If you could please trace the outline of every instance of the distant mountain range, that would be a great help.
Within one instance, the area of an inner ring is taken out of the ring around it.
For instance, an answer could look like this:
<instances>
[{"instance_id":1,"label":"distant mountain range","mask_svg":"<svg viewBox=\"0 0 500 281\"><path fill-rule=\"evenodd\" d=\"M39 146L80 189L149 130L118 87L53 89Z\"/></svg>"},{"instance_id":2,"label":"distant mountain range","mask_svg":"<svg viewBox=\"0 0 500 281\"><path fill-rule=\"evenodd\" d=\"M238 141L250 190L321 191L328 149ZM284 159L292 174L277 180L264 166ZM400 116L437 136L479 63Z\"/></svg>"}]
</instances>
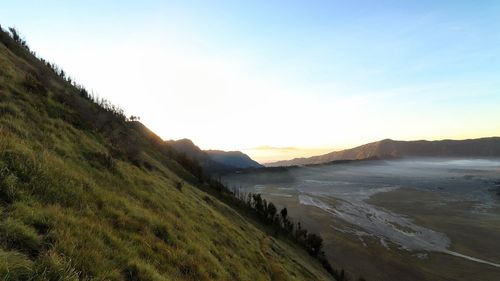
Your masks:
<instances>
[{"instance_id":1,"label":"distant mountain range","mask_svg":"<svg viewBox=\"0 0 500 281\"><path fill-rule=\"evenodd\" d=\"M184 153L189 157L198 160L205 171L209 173L220 173L249 168L259 168L263 167L262 165L252 159L247 155L239 151L204 150L202 150L189 139L181 139L179 140L172 140L165 142L178 151Z\"/></svg>"},{"instance_id":2,"label":"distant mountain range","mask_svg":"<svg viewBox=\"0 0 500 281\"><path fill-rule=\"evenodd\" d=\"M415 141L398 141L387 139L370 143L353 148L312 157L306 158L298 158L265 164L269 167L301 165L322 164L334 161L343 160L382 159L400 158L409 157L464 157L468 158L473 157L500 157L500 137L485 138L462 140L452 140L430 141L421 140Z\"/></svg>"}]
</instances>

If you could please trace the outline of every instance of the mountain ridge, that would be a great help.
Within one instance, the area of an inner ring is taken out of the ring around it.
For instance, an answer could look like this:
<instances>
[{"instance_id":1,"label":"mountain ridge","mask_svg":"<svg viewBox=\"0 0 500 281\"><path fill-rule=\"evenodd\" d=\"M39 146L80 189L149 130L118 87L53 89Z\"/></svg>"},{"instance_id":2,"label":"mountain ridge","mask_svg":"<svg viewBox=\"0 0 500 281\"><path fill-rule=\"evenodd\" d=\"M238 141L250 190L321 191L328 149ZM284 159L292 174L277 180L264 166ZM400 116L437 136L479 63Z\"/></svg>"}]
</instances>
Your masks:
<instances>
[{"instance_id":1,"label":"mountain ridge","mask_svg":"<svg viewBox=\"0 0 500 281\"><path fill-rule=\"evenodd\" d=\"M184 153L189 157L195 159L200 162L201 166L208 172L214 174L229 172L241 169L254 168L259 168L263 167L262 165L252 159L246 154L240 151L205 150L203 150L193 143L190 139L185 138L183 139L166 141L166 143L174 148L178 151Z\"/></svg>"},{"instance_id":2,"label":"mountain ridge","mask_svg":"<svg viewBox=\"0 0 500 281\"><path fill-rule=\"evenodd\" d=\"M323 164L334 161L341 160L385 159L411 157L500 157L500 137L486 137L482 138L459 140L448 139L432 141L426 140L404 141L385 139L378 141L369 143L352 148L328 153L316 156L279 161L265 164L267 167L286 166L300 165Z\"/></svg>"}]
</instances>

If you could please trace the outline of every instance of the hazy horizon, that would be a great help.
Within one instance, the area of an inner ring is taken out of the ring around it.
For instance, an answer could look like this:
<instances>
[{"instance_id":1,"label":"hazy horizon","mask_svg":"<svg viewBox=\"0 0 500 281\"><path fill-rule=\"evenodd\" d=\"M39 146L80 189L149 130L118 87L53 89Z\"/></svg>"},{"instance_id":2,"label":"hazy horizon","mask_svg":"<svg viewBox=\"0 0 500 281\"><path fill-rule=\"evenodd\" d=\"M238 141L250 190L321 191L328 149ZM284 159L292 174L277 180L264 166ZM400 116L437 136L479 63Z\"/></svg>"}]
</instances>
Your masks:
<instances>
[{"instance_id":1,"label":"hazy horizon","mask_svg":"<svg viewBox=\"0 0 500 281\"><path fill-rule=\"evenodd\" d=\"M52 1L5 2L0 13L2 27L15 26L39 55L61 66L77 81L123 108L127 115L139 115L143 123L165 139L189 138L203 149L240 150L262 163L286 159L311 156L344 149L387 138L402 140L418 140L461 139L500 135L500 123L490 120L500 120L500 79L500 39L498 35L500 3L495 1L475 3L451 1L411 1L407 3L359 1L352 2L332 1L297 2L293 1L261 2L146 1L139 3L128 1L113 2L89 1L83 3Z\"/></svg>"},{"instance_id":2,"label":"hazy horizon","mask_svg":"<svg viewBox=\"0 0 500 281\"><path fill-rule=\"evenodd\" d=\"M380 139L378 140L366 142L347 147L333 148L324 147L320 148L302 147L277 147L263 146L252 148L246 148L239 150L247 154L253 159L262 164L266 164L284 160L291 160L297 158L305 158L313 156L317 156L334 152L350 149L367 144L384 140ZM452 140L449 138L438 139L409 139L405 140L399 139L391 139L395 141L431 141ZM481 136L473 139L484 138L500 137L497 135L490 136ZM455 140L466 140L464 139L452 139ZM389 137L384 139L390 139Z\"/></svg>"}]
</instances>

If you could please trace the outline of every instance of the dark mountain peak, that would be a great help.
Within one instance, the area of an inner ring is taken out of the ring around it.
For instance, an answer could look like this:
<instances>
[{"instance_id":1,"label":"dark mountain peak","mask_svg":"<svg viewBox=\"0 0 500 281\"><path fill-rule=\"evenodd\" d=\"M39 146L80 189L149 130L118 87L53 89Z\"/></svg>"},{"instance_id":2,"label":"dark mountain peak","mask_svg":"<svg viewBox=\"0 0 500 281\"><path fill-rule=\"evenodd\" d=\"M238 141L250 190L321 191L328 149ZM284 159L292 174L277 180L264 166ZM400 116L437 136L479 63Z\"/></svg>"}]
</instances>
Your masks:
<instances>
[{"instance_id":1,"label":"dark mountain peak","mask_svg":"<svg viewBox=\"0 0 500 281\"><path fill-rule=\"evenodd\" d=\"M199 161L206 171L213 173L220 173L240 169L263 167L260 164L253 160L247 155L239 151L206 150L202 150L189 139L181 139L179 140L172 140L165 142L178 151L183 153L190 157Z\"/></svg>"},{"instance_id":2,"label":"dark mountain peak","mask_svg":"<svg viewBox=\"0 0 500 281\"><path fill-rule=\"evenodd\" d=\"M188 145L196 146L191 140L187 138L182 138L184 139L175 140L171 140L179 144Z\"/></svg>"},{"instance_id":3,"label":"dark mountain peak","mask_svg":"<svg viewBox=\"0 0 500 281\"><path fill-rule=\"evenodd\" d=\"M187 156L194 159L198 160L201 162L203 167L203 161L205 161L208 157L200 148L193 143L190 139L185 138L183 139L166 141L165 143L169 145L173 148L179 152L183 153Z\"/></svg>"},{"instance_id":4,"label":"dark mountain peak","mask_svg":"<svg viewBox=\"0 0 500 281\"><path fill-rule=\"evenodd\" d=\"M182 138L184 139L174 140L169 140L165 142L168 143L168 144L176 146L176 148L181 148L192 150L197 150L201 151L201 149L193 143L190 139L186 138Z\"/></svg>"}]
</instances>

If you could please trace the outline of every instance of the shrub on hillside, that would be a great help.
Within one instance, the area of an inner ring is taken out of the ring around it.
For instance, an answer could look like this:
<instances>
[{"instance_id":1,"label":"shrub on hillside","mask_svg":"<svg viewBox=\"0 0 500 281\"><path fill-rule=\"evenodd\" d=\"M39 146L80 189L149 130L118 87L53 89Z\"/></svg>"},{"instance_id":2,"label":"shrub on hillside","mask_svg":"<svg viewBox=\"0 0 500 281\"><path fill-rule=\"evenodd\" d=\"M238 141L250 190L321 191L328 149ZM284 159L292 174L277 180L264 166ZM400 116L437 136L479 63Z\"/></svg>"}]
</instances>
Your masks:
<instances>
[{"instance_id":1,"label":"shrub on hillside","mask_svg":"<svg viewBox=\"0 0 500 281\"><path fill-rule=\"evenodd\" d=\"M97 168L105 168L109 170L113 170L117 167L116 166L115 162L112 156L106 153L100 152L86 152L88 153L84 153L84 156L87 161L93 166Z\"/></svg>"},{"instance_id":2,"label":"shrub on hillside","mask_svg":"<svg viewBox=\"0 0 500 281\"><path fill-rule=\"evenodd\" d=\"M16 28L12 27L10 27L9 30L11 34L12 39L17 43L24 48L29 49L29 48L26 42L20 35Z\"/></svg>"},{"instance_id":3,"label":"shrub on hillside","mask_svg":"<svg viewBox=\"0 0 500 281\"><path fill-rule=\"evenodd\" d=\"M175 187L180 191L182 191L183 183L180 181L176 181L175 183Z\"/></svg>"},{"instance_id":4,"label":"shrub on hillside","mask_svg":"<svg viewBox=\"0 0 500 281\"><path fill-rule=\"evenodd\" d=\"M19 112L18 111L14 106L10 104L5 104L7 105L0 104L0 115L4 116L8 116L9 115L14 117L18 116Z\"/></svg>"},{"instance_id":5,"label":"shrub on hillside","mask_svg":"<svg viewBox=\"0 0 500 281\"><path fill-rule=\"evenodd\" d=\"M314 256L318 256L318 254L319 254L323 244L323 240L319 235L312 233L307 234L306 243L308 250L309 253Z\"/></svg>"},{"instance_id":6,"label":"shrub on hillside","mask_svg":"<svg viewBox=\"0 0 500 281\"><path fill-rule=\"evenodd\" d=\"M47 254L36 260L37 261L33 267L34 274L32 275L36 276L35 280L49 280L72 281L89 280L81 277L82 274L73 267L70 261L67 260L62 257L55 254Z\"/></svg>"},{"instance_id":7,"label":"shrub on hillside","mask_svg":"<svg viewBox=\"0 0 500 281\"><path fill-rule=\"evenodd\" d=\"M47 96L47 90L40 80L36 74L26 74L25 79L23 83L23 85L26 89L28 91L32 93L39 94L45 96Z\"/></svg>"},{"instance_id":8,"label":"shrub on hillside","mask_svg":"<svg viewBox=\"0 0 500 281\"><path fill-rule=\"evenodd\" d=\"M28 257L20 253L11 251L5 251L0 248L0 280L9 281L21 281L30 280L31 275L32 273L31 269L32 265L32 261L28 259Z\"/></svg>"},{"instance_id":9,"label":"shrub on hillside","mask_svg":"<svg viewBox=\"0 0 500 281\"><path fill-rule=\"evenodd\" d=\"M16 199L18 195L18 191L16 187L17 182L17 178L6 169L2 170L0 170L0 200L8 204L13 203L15 199Z\"/></svg>"},{"instance_id":10,"label":"shrub on hillside","mask_svg":"<svg viewBox=\"0 0 500 281\"><path fill-rule=\"evenodd\" d=\"M32 228L19 221L8 218L0 223L0 242L4 248L12 250L17 250L31 256L35 256L39 251L42 245L41 240L36 231Z\"/></svg>"},{"instance_id":11,"label":"shrub on hillside","mask_svg":"<svg viewBox=\"0 0 500 281\"><path fill-rule=\"evenodd\" d=\"M128 264L122 272L123 276L126 281L158 281L163 280L154 269L151 265L143 263L139 261L133 261Z\"/></svg>"}]
</instances>

